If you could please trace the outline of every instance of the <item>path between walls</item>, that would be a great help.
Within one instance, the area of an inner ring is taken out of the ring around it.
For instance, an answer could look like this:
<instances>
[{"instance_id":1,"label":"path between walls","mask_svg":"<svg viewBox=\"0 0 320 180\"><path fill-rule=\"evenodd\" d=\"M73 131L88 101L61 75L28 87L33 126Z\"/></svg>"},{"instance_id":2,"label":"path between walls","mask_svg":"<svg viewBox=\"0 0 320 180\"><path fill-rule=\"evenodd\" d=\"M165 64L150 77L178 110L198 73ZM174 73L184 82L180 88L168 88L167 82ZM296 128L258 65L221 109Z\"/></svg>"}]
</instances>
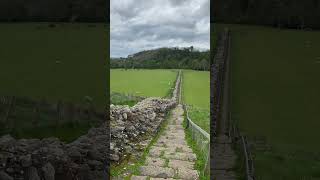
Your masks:
<instances>
[{"instance_id":1,"label":"path between walls","mask_svg":"<svg viewBox=\"0 0 320 180\"><path fill-rule=\"evenodd\" d=\"M146 159L145 165L144 165L139 168L140 172L139 176L132 175L130 180L163 180L177 179L190 180L195 180L199 179L199 172L194 168L195 162L197 158L190 147L188 146L185 138L185 134L183 125L184 115L183 117L184 112L183 108L180 103L176 108L173 109L171 115L168 120L168 125L167 125L157 141L150 149L149 153Z\"/></svg>"}]
</instances>

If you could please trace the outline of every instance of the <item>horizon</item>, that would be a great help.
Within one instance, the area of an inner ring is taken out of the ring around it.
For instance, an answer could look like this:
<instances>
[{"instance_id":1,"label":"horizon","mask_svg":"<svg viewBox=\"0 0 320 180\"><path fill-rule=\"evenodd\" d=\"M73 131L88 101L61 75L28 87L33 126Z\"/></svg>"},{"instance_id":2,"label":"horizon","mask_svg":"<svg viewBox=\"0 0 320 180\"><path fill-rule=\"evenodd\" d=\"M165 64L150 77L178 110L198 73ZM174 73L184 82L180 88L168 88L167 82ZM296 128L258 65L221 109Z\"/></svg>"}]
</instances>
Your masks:
<instances>
[{"instance_id":1,"label":"horizon","mask_svg":"<svg viewBox=\"0 0 320 180\"><path fill-rule=\"evenodd\" d=\"M144 51L148 51L157 50L162 48L166 48L170 49L177 48L180 50L184 49L182 48L188 48L192 46L188 46L178 47L173 46L171 47L162 47L150 49L141 50L128 55L124 57L125 56L117 56L119 57L114 56L110 56L111 60L113 58L128 58L128 56L136 54ZM194 50L196 51L203 52L210 51L210 49L203 49L195 48L193 45Z\"/></svg>"}]
</instances>

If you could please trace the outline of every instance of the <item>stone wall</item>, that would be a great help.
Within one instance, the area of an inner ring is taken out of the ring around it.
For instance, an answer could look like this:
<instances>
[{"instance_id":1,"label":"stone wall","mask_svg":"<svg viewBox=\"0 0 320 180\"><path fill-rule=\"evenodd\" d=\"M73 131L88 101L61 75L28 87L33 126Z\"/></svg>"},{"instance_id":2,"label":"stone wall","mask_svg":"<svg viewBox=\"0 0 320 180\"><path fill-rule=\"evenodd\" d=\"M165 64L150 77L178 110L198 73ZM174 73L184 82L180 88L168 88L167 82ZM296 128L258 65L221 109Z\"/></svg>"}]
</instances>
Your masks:
<instances>
[{"instance_id":1,"label":"stone wall","mask_svg":"<svg viewBox=\"0 0 320 180\"><path fill-rule=\"evenodd\" d=\"M107 179L107 162L109 158L109 145L111 150L111 160L118 162L135 149L141 147L143 141L149 140L153 137L145 134L153 135L159 128L161 123L165 118L166 113L170 111L177 103L178 92L178 88L180 84L180 77L176 82L174 91L171 99L153 98L147 98L130 108L127 106L118 106L110 105L110 117L111 133L109 130L108 121L103 122L100 127L90 129L87 134L80 137L72 143L67 144L56 138L36 139L21 139L17 140L9 135L2 136L0 139L0 180L91 180L98 180Z\"/></svg>"},{"instance_id":2,"label":"stone wall","mask_svg":"<svg viewBox=\"0 0 320 180\"><path fill-rule=\"evenodd\" d=\"M166 114L176 105L179 93L180 81L180 72L179 72L172 95L171 99L157 98L148 98L138 103L134 106L130 108L129 106L118 106L110 105L110 118L111 140L110 148L111 152L110 156L112 163L118 163L122 160L129 156L140 156L143 149L148 145L150 141L153 137L158 131L162 122L166 119Z\"/></svg>"},{"instance_id":3,"label":"stone wall","mask_svg":"<svg viewBox=\"0 0 320 180\"><path fill-rule=\"evenodd\" d=\"M17 140L8 135L4 136L0 138L0 179L3 180L21 180L25 179L30 180L41 180L39 179L50 180L58 179L65 180L69 179L94 180L102 180L106 174L106 161L108 157L107 149L109 148L108 139L109 133L106 122L98 128L91 128L87 134L80 137L70 144L66 144L58 139L56 138L47 138L42 140L36 139L21 139Z\"/></svg>"},{"instance_id":4,"label":"stone wall","mask_svg":"<svg viewBox=\"0 0 320 180\"><path fill-rule=\"evenodd\" d=\"M168 111L172 109L176 104L175 100L169 99L152 98L148 98L136 104L136 105L131 108L127 106L110 106L110 116L111 142L110 146L111 154L111 160L115 162L119 162L127 156L132 154L139 153L140 148L143 149L148 143L144 144L140 142L145 142L146 140L151 139L150 135L154 135L158 130L162 122L165 118Z\"/></svg>"}]
</instances>

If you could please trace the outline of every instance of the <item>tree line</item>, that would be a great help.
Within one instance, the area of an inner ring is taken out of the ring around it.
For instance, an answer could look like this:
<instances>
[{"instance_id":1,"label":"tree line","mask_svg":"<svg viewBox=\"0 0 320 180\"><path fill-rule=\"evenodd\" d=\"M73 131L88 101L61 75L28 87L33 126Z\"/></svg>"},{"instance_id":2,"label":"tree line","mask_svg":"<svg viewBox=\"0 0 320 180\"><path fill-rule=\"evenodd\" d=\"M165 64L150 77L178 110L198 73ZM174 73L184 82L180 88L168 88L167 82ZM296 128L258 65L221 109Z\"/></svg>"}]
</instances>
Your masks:
<instances>
[{"instance_id":1,"label":"tree line","mask_svg":"<svg viewBox=\"0 0 320 180\"><path fill-rule=\"evenodd\" d=\"M107 22L109 15L109 10L107 7L107 1L103 0L0 0L0 22L19 22L21 21L38 22L44 21L45 22Z\"/></svg>"},{"instance_id":2,"label":"tree line","mask_svg":"<svg viewBox=\"0 0 320 180\"><path fill-rule=\"evenodd\" d=\"M261 25L265 25L283 28L306 29L320 29L320 0L253 0L215 0L212 4L211 18L214 22L225 23L253 24Z\"/></svg>"},{"instance_id":3,"label":"tree line","mask_svg":"<svg viewBox=\"0 0 320 180\"><path fill-rule=\"evenodd\" d=\"M210 50L202 52L197 50L195 50L192 46L187 48L162 48L151 50L142 51L132 55L130 55L126 58L111 58L110 65L111 68L138 69L187 69L202 70L204 71L209 70L210 62Z\"/></svg>"}]
</instances>

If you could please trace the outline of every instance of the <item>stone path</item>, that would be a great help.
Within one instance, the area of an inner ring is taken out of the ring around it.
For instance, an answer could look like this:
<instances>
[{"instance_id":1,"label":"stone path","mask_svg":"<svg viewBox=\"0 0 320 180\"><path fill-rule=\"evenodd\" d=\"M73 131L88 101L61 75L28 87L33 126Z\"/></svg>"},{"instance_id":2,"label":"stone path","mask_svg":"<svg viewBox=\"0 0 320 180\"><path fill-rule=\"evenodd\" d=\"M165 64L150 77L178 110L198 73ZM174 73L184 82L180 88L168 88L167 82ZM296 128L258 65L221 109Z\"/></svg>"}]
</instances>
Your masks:
<instances>
[{"instance_id":1,"label":"stone path","mask_svg":"<svg viewBox=\"0 0 320 180\"><path fill-rule=\"evenodd\" d=\"M219 135L218 135L217 139L214 141L213 150L213 165L212 169L213 169L212 173L214 177L212 178L215 180L236 180L237 178L235 173L233 170L234 165L235 167L236 159L236 155L232 148L231 139L227 136L223 134Z\"/></svg>"},{"instance_id":2,"label":"stone path","mask_svg":"<svg viewBox=\"0 0 320 180\"><path fill-rule=\"evenodd\" d=\"M212 108L211 112L212 118L215 113L220 115L219 122L212 121L213 125L217 125L217 138L213 142L213 147L211 172L213 180L237 180L236 174L233 169L235 165L237 156L232 148L232 143L230 138L225 134L228 134L229 119L230 93L230 60L229 56L230 44L230 35L228 31L223 32L225 33L219 35L217 47L217 52L214 58L214 62L219 66L216 67L223 67L224 71L223 73L224 79L221 83L222 88L222 97L218 97L218 93L214 93L219 89L216 90L212 88L212 95L217 96L214 98L222 98L221 106L220 112L214 112ZM217 72L212 71L217 69L212 68L211 75L216 75L211 77L214 80L217 76ZM214 104L214 100L212 98L211 105L216 107L217 105ZM214 84L211 84L211 87L219 87Z\"/></svg>"},{"instance_id":3,"label":"stone path","mask_svg":"<svg viewBox=\"0 0 320 180\"><path fill-rule=\"evenodd\" d=\"M165 180L176 179L191 180L195 180L199 179L199 174L197 170L195 170L194 165L196 160L196 156L188 146L185 138L185 134L184 129L182 124L184 117L183 115L184 111L182 105L178 105L172 112L171 117L167 120L169 121L167 126L156 143L151 147L145 165L140 167L140 176L132 176L130 180Z\"/></svg>"}]
</instances>

